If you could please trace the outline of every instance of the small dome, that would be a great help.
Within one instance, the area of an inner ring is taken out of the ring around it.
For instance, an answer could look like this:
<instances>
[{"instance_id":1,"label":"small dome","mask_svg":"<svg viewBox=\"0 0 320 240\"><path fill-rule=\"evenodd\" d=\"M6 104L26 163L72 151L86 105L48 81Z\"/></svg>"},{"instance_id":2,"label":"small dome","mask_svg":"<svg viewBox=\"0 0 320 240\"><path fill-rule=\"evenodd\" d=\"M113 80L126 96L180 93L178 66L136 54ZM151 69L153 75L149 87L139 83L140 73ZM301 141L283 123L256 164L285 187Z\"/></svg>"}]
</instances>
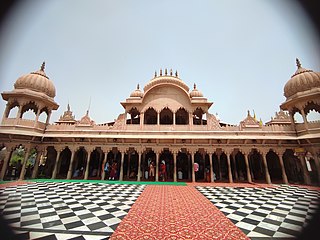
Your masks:
<instances>
[{"instance_id":1,"label":"small dome","mask_svg":"<svg viewBox=\"0 0 320 240\"><path fill-rule=\"evenodd\" d=\"M139 85L138 83L137 88L137 89L130 94L130 97L137 97L142 98L143 96L143 92L140 90Z\"/></svg>"},{"instance_id":2,"label":"small dome","mask_svg":"<svg viewBox=\"0 0 320 240\"><path fill-rule=\"evenodd\" d=\"M56 94L56 92L55 87L53 83L44 72L45 67L45 63L43 63L40 70L31 73L26 75L24 75L18 78L14 85L15 90L16 89L29 89L37 92L41 92L52 98L54 98Z\"/></svg>"},{"instance_id":3,"label":"small dome","mask_svg":"<svg viewBox=\"0 0 320 240\"><path fill-rule=\"evenodd\" d=\"M191 98L196 97L203 97L203 95L200 91L196 89L196 84L194 84L194 89L190 92L190 96Z\"/></svg>"},{"instance_id":4,"label":"small dome","mask_svg":"<svg viewBox=\"0 0 320 240\"><path fill-rule=\"evenodd\" d=\"M296 59L297 67L298 67L297 71L293 74L291 78L286 84L284 88L284 95L287 99L288 98L294 95L299 92L303 92L315 88L319 88L320 86L320 73L318 72L313 72L312 70L308 70L304 68L302 68L299 59Z\"/></svg>"}]
</instances>

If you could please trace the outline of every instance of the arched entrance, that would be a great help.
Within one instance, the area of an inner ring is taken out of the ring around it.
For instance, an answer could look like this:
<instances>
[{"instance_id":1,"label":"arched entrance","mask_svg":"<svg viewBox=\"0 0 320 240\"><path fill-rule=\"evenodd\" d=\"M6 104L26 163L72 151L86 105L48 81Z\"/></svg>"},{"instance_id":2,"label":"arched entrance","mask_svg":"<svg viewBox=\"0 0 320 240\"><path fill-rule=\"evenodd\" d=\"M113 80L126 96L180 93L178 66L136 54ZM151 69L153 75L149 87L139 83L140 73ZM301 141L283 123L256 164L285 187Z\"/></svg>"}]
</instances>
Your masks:
<instances>
[{"instance_id":1,"label":"arched entrance","mask_svg":"<svg viewBox=\"0 0 320 240\"><path fill-rule=\"evenodd\" d=\"M282 183L283 181L282 176L282 172L279 158L277 154L272 150L270 150L266 155L266 159L271 180L272 183Z\"/></svg>"}]
</instances>

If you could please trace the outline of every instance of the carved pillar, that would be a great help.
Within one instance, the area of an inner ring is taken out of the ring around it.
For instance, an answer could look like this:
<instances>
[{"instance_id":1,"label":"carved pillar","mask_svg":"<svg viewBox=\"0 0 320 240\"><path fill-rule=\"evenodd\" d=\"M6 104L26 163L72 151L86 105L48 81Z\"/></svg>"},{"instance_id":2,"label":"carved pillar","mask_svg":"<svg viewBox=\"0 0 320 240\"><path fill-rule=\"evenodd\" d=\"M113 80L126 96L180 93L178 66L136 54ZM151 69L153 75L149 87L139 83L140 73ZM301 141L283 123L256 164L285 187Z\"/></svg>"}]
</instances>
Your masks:
<instances>
[{"instance_id":1,"label":"carved pillar","mask_svg":"<svg viewBox=\"0 0 320 240\"><path fill-rule=\"evenodd\" d=\"M173 165L174 163L173 170L173 178L174 182L177 182L177 167L176 169L177 161L177 152L175 151L173 151Z\"/></svg>"},{"instance_id":2,"label":"carved pillar","mask_svg":"<svg viewBox=\"0 0 320 240\"><path fill-rule=\"evenodd\" d=\"M248 158L248 154L246 153L244 154L246 167L247 176L247 180L250 184L252 181L252 180L251 176L249 163Z\"/></svg>"},{"instance_id":3,"label":"carved pillar","mask_svg":"<svg viewBox=\"0 0 320 240\"><path fill-rule=\"evenodd\" d=\"M60 148L59 150L58 148L57 153L54 169L52 175L52 177L50 178L54 179L56 178L58 167L60 155L62 150Z\"/></svg>"},{"instance_id":4,"label":"carved pillar","mask_svg":"<svg viewBox=\"0 0 320 240\"><path fill-rule=\"evenodd\" d=\"M288 184L287 174L286 176L286 174L284 165L283 160L283 153L281 153L279 157L279 160L281 168L283 182L284 184Z\"/></svg>"},{"instance_id":5,"label":"carved pillar","mask_svg":"<svg viewBox=\"0 0 320 240\"><path fill-rule=\"evenodd\" d=\"M192 177L192 182L195 182L195 178L194 163L194 154L192 151L190 155L191 157L191 161L192 169L191 167Z\"/></svg>"},{"instance_id":6,"label":"carved pillar","mask_svg":"<svg viewBox=\"0 0 320 240\"><path fill-rule=\"evenodd\" d=\"M19 179L19 181L24 180L24 178L26 170L27 161L31 150L31 147L27 148L29 149L25 149L25 154L23 162L21 171Z\"/></svg>"},{"instance_id":7,"label":"carved pillar","mask_svg":"<svg viewBox=\"0 0 320 240\"><path fill-rule=\"evenodd\" d=\"M228 172L229 183L233 183L232 169L231 168L230 155L227 151L225 154L227 155Z\"/></svg>"},{"instance_id":8,"label":"carved pillar","mask_svg":"<svg viewBox=\"0 0 320 240\"><path fill-rule=\"evenodd\" d=\"M1 171L0 180L3 180L7 171L8 164L10 160L12 153L13 152L11 148L7 150L5 156L3 165Z\"/></svg>"},{"instance_id":9,"label":"carved pillar","mask_svg":"<svg viewBox=\"0 0 320 240\"><path fill-rule=\"evenodd\" d=\"M75 159L75 150L71 150L70 148L71 152L71 157L68 171L67 175L67 179L71 179L72 175L72 171L73 163Z\"/></svg>"},{"instance_id":10,"label":"carved pillar","mask_svg":"<svg viewBox=\"0 0 320 240\"><path fill-rule=\"evenodd\" d=\"M125 151L123 151L121 152L121 156L120 171L119 180L122 181L123 181L123 169L124 161Z\"/></svg>"},{"instance_id":11,"label":"carved pillar","mask_svg":"<svg viewBox=\"0 0 320 240\"><path fill-rule=\"evenodd\" d=\"M84 179L87 180L89 175L89 171L90 159L92 151L88 151L87 154L87 158L85 172Z\"/></svg>"},{"instance_id":12,"label":"carved pillar","mask_svg":"<svg viewBox=\"0 0 320 240\"><path fill-rule=\"evenodd\" d=\"M266 154L265 152L261 152L261 154L263 162L265 174L267 184L271 184L271 180L270 175L268 170L268 166L266 158Z\"/></svg>"},{"instance_id":13,"label":"carved pillar","mask_svg":"<svg viewBox=\"0 0 320 240\"><path fill-rule=\"evenodd\" d=\"M158 182L159 180L159 158L160 154L157 150L156 153L156 162L155 166L156 164L156 168L155 181Z\"/></svg>"},{"instance_id":14,"label":"carved pillar","mask_svg":"<svg viewBox=\"0 0 320 240\"><path fill-rule=\"evenodd\" d=\"M207 153L209 154L209 158L210 168L210 176L211 182L214 182L213 168L212 157L212 153L211 152Z\"/></svg>"},{"instance_id":15,"label":"carved pillar","mask_svg":"<svg viewBox=\"0 0 320 240\"><path fill-rule=\"evenodd\" d=\"M138 153L138 172L137 181L140 181L141 179L141 161L142 153L140 150Z\"/></svg>"},{"instance_id":16,"label":"carved pillar","mask_svg":"<svg viewBox=\"0 0 320 240\"><path fill-rule=\"evenodd\" d=\"M43 151L41 150L40 149L37 153L36 159L32 173L32 174L31 178L33 179L37 177L38 172L39 164L41 157L42 155L43 157Z\"/></svg>"},{"instance_id":17,"label":"carved pillar","mask_svg":"<svg viewBox=\"0 0 320 240\"><path fill-rule=\"evenodd\" d=\"M104 170L107 159L107 155L109 154L105 153L104 158L102 165L102 169L101 180L105 180L105 170Z\"/></svg>"}]
</instances>

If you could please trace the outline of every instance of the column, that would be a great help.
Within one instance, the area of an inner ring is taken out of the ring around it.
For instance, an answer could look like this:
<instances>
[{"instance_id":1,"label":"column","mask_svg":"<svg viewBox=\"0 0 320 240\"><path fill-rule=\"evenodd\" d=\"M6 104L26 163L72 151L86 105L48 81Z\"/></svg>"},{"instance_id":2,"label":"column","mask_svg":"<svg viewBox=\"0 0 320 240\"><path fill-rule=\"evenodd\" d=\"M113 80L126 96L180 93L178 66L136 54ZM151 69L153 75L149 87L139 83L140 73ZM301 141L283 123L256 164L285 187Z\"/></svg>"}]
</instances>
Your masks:
<instances>
[{"instance_id":1,"label":"column","mask_svg":"<svg viewBox=\"0 0 320 240\"><path fill-rule=\"evenodd\" d=\"M84 179L87 180L89 175L89 170L90 160L91 152L93 151L88 151L87 156L86 166L85 170L85 174Z\"/></svg>"},{"instance_id":2,"label":"column","mask_svg":"<svg viewBox=\"0 0 320 240\"><path fill-rule=\"evenodd\" d=\"M245 158L246 169L247 175L247 180L250 184L252 181L250 170L248 159L248 154L244 154Z\"/></svg>"},{"instance_id":3,"label":"column","mask_svg":"<svg viewBox=\"0 0 320 240\"><path fill-rule=\"evenodd\" d=\"M192 169L191 167L192 177L192 182L195 182L195 178L194 163L194 153L192 152L190 156L191 156L191 161Z\"/></svg>"},{"instance_id":4,"label":"column","mask_svg":"<svg viewBox=\"0 0 320 240\"><path fill-rule=\"evenodd\" d=\"M308 173L305 160L304 155L304 153L302 156L302 154L298 156L299 159L301 163L303 171L303 175L305 184L310 185L311 183L310 177Z\"/></svg>"},{"instance_id":5,"label":"column","mask_svg":"<svg viewBox=\"0 0 320 240\"><path fill-rule=\"evenodd\" d=\"M73 149L71 152L71 157L68 171L67 175L67 179L71 179L72 175L72 170L73 164L75 157L75 152Z\"/></svg>"},{"instance_id":6,"label":"column","mask_svg":"<svg viewBox=\"0 0 320 240\"><path fill-rule=\"evenodd\" d=\"M211 182L214 182L213 168L212 157L212 153L211 152L207 153L209 154L209 158L210 168L210 176Z\"/></svg>"},{"instance_id":7,"label":"column","mask_svg":"<svg viewBox=\"0 0 320 240\"><path fill-rule=\"evenodd\" d=\"M174 173L173 171L173 178L174 182L177 182L177 170L176 166L177 158L177 152L175 151L173 151L173 161L174 159L173 164L174 164L173 169Z\"/></svg>"},{"instance_id":8,"label":"column","mask_svg":"<svg viewBox=\"0 0 320 240\"><path fill-rule=\"evenodd\" d=\"M229 153L225 153L227 156L228 172L229 183L233 183L232 169L231 168L230 155Z\"/></svg>"},{"instance_id":9,"label":"column","mask_svg":"<svg viewBox=\"0 0 320 240\"><path fill-rule=\"evenodd\" d=\"M104 169L107 159L107 155L109 154L105 153L104 158L102 165L102 169L101 180L105 180L105 173Z\"/></svg>"},{"instance_id":10,"label":"column","mask_svg":"<svg viewBox=\"0 0 320 240\"><path fill-rule=\"evenodd\" d=\"M27 148L29 149L25 149L25 154L22 166L20 175L19 180L21 180L19 181L24 180L25 173L26 169L27 162L31 149L31 147Z\"/></svg>"},{"instance_id":11,"label":"column","mask_svg":"<svg viewBox=\"0 0 320 240\"><path fill-rule=\"evenodd\" d=\"M7 149L5 156L3 165L1 171L0 180L3 180L5 176L7 170L8 164L12 154L12 150L10 148L9 152Z\"/></svg>"},{"instance_id":12,"label":"column","mask_svg":"<svg viewBox=\"0 0 320 240\"><path fill-rule=\"evenodd\" d=\"M37 177L39 165L40 160L42 155L43 155L43 151L40 151L40 149L37 153L36 159L32 173L32 174L31 178L33 179Z\"/></svg>"},{"instance_id":13,"label":"column","mask_svg":"<svg viewBox=\"0 0 320 240\"><path fill-rule=\"evenodd\" d=\"M142 154L139 150L138 155L138 172L137 181L140 181L141 179L141 158Z\"/></svg>"},{"instance_id":14,"label":"column","mask_svg":"<svg viewBox=\"0 0 320 240\"><path fill-rule=\"evenodd\" d=\"M263 152L261 152L261 154L264 166L266 180L267 184L271 184L271 180L270 175L268 169L267 161L266 158L266 154Z\"/></svg>"},{"instance_id":15,"label":"column","mask_svg":"<svg viewBox=\"0 0 320 240\"><path fill-rule=\"evenodd\" d=\"M285 170L284 164L283 161L283 154L282 152L279 158L279 160L281 168L283 182L284 184L288 184L288 180L287 177Z\"/></svg>"},{"instance_id":16,"label":"column","mask_svg":"<svg viewBox=\"0 0 320 240\"><path fill-rule=\"evenodd\" d=\"M59 150L61 149L57 150L57 154L54 168L52 176L52 179L55 179L57 174L58 167L60 155L61 154L61 150Z\"/></svg>"},{"instance_id":17,"label":"column","mask_svg":"<svg viewBox=\"0 0 320 240\"><path fill-rule=\"evenodd\" d=\"M159 180L159 158L160 154L157 150L156 153L156 162L155 166L156 164L156 168L155 181L158 182Z\"/></svg>"},{"instance_id":18,"label":"column","mask_svg":"<svg viewBox=\"0 0 320 240\"><path fill-rule=\"evenodd\" d=\"M123 151L122 153L121 151L121 156L120 171L119 180L122 181L123 181L123 171L124 159L125 151Z\"/></svg>"}]
</instances>

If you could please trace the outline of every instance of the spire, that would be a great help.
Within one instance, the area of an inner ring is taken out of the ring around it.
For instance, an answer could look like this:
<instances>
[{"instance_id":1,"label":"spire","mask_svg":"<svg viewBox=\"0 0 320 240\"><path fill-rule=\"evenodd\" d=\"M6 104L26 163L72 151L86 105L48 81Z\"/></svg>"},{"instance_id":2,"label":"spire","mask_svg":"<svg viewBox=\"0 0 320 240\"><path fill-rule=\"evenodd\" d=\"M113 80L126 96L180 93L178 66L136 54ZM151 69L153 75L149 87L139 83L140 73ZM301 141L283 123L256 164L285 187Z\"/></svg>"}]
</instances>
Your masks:
<instances>
[{"instance_id":1,"label":"spire","mask_svg":"<svg viewBox=\"0 0 320 240\"><path fill-rule=\"evenodd\" d=\"M296 64L299 69L301 66L300 60L297 58L296 59Z\"/></svg>"},{"instance_id":2,"label":"spire","mask_svg":"<svg viewBox=\"0 0 320 240\"><path fill-rule=\"evenodd\" d=\"M44 61L41 66L41 69L39 70L44 71L45 69L45 61Z\"/></svg>"}]
</instances>

